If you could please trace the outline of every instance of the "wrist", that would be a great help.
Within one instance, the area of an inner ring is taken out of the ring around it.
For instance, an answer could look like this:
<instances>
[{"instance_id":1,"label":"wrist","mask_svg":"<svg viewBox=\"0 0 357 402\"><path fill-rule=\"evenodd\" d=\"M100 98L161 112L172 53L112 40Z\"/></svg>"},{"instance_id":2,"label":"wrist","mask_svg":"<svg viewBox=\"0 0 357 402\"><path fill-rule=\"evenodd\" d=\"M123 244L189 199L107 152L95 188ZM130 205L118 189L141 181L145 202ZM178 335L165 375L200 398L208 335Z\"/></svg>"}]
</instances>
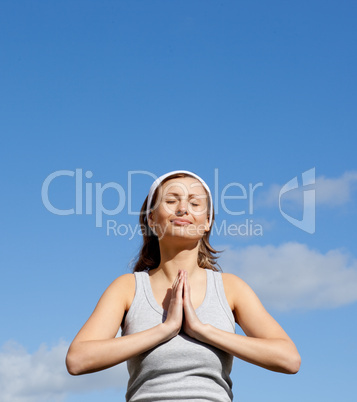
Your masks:
<instances>
[{"instance_id":1,"label":"wrist","mask_svg":"<svg viewBox=\"0 0 357 402\"><path fill-rule=\"evenodd\" d=\"M206 342L207 337L206 335L209 330L209 324L204 324L200 322L197 322L193 327L192 326L188 332L188 335L197 340L201 342L207 343Z\"/></svg>"},{"instance_id":2,"label":"wrist","mask_svg":"<svg viewBox=\"0 0 357 402\"><path fill-rule=\"evenodd\" d=\"M200 333L200 341L203 342L207 343L209 338L209 334L212 328L212 325L208 324L202 324L202 327Z\"/></svg>"},{"instance_id":3,"label":"wrist","mask_svg":"<svg viewBox=\"0 0 357 402\"><path fill-rule=\"evenodd\" d=\"M164 337L163 342L170 340L172 338L178 334L180 330L180 328L178 329L173 325L170 323L165 322L163 323L158 325L163 336Z\"/></svg>"}]
</instances>

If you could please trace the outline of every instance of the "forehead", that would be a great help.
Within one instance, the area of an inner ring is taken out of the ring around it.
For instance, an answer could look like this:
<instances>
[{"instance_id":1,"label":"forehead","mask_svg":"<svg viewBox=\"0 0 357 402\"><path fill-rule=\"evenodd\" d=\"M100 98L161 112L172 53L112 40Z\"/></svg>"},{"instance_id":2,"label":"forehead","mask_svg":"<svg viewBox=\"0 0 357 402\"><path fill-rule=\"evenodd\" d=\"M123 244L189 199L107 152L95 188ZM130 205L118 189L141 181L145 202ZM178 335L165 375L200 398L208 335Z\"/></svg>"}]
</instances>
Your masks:
<instances>
[{"instance_id":1,"label":"forehead","mask_svg":"<svg viewBox=\"0 0 357 402\"><path fill-rule=\"evenodd\" d=\"M167 194L171 193L191 195L206 195L206 191L203 186L201 182L197 179L192 177L184 177L178 178L170 179L163 184L161 188L162 194Z\"/></svg>"}]
</instances>

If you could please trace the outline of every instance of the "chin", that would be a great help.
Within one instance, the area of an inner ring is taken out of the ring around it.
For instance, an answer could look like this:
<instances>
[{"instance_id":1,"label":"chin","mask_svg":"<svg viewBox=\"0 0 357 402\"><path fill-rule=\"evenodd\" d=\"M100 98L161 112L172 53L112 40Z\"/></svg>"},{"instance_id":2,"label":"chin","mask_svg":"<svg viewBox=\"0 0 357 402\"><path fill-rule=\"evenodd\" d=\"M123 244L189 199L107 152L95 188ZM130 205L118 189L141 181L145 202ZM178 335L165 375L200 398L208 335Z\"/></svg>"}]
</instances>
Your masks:
<instances>
[{"instance_id":1,"label":"chin","mask_svg":"<svg viewBox=\"0 0 357 402\"><path fill-rule=\"evenodd\" d=\"M194 242L196 242L202 239L202 235L198 234L199 233L193 234L184 233L182 232L172 231L172 233L167 234L162 237L168 238L172 241L175 239L180 240L184 240Z\"/></svg>"}]
</instances>

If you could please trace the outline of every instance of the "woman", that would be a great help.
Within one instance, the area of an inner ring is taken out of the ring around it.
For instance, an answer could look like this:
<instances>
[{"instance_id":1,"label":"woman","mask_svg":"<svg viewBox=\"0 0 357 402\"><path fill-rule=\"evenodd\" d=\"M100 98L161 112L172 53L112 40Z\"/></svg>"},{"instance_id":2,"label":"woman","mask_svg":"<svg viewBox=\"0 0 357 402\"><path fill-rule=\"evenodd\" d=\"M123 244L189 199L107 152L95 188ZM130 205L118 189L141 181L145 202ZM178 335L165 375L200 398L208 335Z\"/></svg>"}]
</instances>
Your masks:
<instances>
[{"instance_id":1,"label":"woman","mask_svg":"<svg viewBox=\"0 0 357 402\"><path fill-rule=\"evenodd\" d=\"M142 208L141 221L143 233L143 245L134 269L134 274L125 274L116 279L103 294L91 316L74 339L68 351L66 362L69 373L76 375L98 371L127 361L130 376L126 397L126 401L163 401L186 400L223 402L233 400L231 373L233 356L270 370L285 373L296 373L300 366L300 357L294 344L277 322L268 314L251 288L237 276L218 272L216 251L209 245L209 237L214 219L214 213L211 193L205 182L196 174L186 171L174 171L159 177L152 185ZM246 336L235 334L235 323L239 324ZM121 325L122 337L115 337Z\"/></svg>"}]
</instances>

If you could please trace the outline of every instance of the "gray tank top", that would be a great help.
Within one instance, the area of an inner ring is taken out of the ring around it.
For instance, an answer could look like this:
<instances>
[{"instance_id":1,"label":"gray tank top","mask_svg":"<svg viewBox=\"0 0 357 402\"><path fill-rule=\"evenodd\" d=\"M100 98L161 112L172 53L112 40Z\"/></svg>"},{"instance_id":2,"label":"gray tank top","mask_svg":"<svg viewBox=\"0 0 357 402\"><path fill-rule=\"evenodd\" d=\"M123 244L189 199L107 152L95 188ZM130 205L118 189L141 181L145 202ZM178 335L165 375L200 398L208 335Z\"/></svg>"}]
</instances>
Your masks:
<instances>
[{"instance_id":1,"label":"gray tank top","mask_svg":"<svg viewBox=\"0 0 357 402\"><path fill-rule=\"evenodd\" d=\"M127 363L129 378L126 396L126 402L186 401L223 402L231 402L233 398L230 374L232 368L233 356L210 345L198 341L188 336L184 332L180 332L177 336L144 353L129 359ZM152 291L148 271L135 272L136 286L134 299L126 316L122 330L122 336L140 332L153 327L165 321L167 312L157 303ZM210 324L218 328L231 333L235 333L235 321L225 295L221 273L205 269L207 276L207 285L205 297L203 303L196 309L196 313L201 322Z\"/></svg>"}]
</instances>

